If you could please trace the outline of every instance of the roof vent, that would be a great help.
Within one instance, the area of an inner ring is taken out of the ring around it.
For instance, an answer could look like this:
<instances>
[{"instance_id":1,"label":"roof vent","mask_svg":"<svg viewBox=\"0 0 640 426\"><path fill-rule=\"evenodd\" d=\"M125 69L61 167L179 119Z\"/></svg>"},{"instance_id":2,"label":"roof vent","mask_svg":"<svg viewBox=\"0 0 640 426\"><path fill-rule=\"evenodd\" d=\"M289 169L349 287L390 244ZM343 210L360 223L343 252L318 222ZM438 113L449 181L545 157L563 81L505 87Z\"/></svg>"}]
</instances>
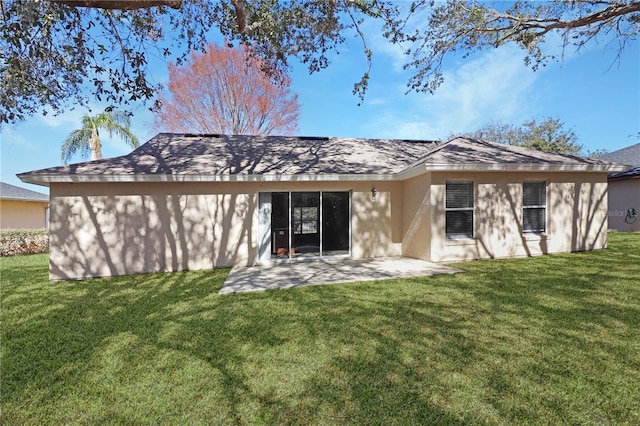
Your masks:
<instances>
[{"instance_id":1,"label":"roof vent","mask_svg":"<svg viewBox=\"0 0 640 426\"><path fill-rule=\"evenodd\" d=\"M422 143L429 144L441 142L437 140L425 140L407 139L401 139L400 142L417 143Z\"/></svg>"},{"instance_id":2,"label":"roof vent","mask_svg":"<svg viewBox=\"0 0 640 426\"><path fill-rule=\"evenodd\" d=\"M225 135L217 134L213 134L195 133L185 133L184 136L187 137L203 137L216 138L220 138L224 136Z\"/></svg>"},{"instance_id":3,"label":"roof vent","mask_svg":"<svg viewBox=\"0 0 640 426\"><path fill-rule=\"evenodd\" d=\"M301 140L313 140L324 141L328 141L329 139L329 137L323 137L305 136L299 136L298 139Z\"/></svg>"}]
</instances>

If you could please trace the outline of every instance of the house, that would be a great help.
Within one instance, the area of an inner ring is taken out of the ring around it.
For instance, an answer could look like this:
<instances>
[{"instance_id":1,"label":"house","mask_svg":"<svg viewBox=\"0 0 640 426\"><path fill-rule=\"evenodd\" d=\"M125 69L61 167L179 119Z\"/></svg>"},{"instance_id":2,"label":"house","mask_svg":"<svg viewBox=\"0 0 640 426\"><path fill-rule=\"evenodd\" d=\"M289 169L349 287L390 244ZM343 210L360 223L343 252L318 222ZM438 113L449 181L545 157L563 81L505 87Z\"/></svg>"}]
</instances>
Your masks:
<instances>
[{"instance_id":1,"label":"house","mask_svg":"<svg viewBox=\"0 0 640 426\"><path fill-rule=\"evenodd\" d=\"M449 142L309 137L271 137L177 134L159 134L128 155L19 174L23 181L51 187L50 278L65 279L258 264L322 258L405 256L437 262L532 255L605 248L607 240L607 173L622 171L625 167L599 160L555 154L458 137Z\"/></svg>"},{"instance_id":2,"label":"house","mask_svg":"<svg viewBox=\"0 0 640 426\"><path fill-rule=\"evenodd\" d=\"M38 229L48 227L48 214L49 196L38 192L5 183L0 182L0 229Z\"/></svg>"},{"instance_id":3,"label":"house","mask_svg":"<svg viewBox=\"0 0 640 426\"><path fill-rule=\"evenodd\" d=\"M608 200L608 226L609 230L625 231L640 231L640 143L600 156L601 160L621 163L631 165L630 169L626 171L610 174L608 177L609 195Z\"/></svg>"}]
</instances>

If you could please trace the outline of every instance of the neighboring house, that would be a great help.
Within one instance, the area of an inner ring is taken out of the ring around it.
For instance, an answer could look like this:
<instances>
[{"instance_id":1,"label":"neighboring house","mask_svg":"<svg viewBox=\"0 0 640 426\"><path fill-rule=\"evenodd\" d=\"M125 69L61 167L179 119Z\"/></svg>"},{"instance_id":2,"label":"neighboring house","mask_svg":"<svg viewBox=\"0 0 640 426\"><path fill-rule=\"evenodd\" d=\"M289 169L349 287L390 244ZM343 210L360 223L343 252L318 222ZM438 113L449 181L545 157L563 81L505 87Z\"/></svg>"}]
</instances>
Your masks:
<instances>
[{"instance_id":1,"label":"neighboring house","mask_svg":"<svg viewBox=\"0 0 640 426\"><path fill-rule=\"evenodd\" d=\"M609 230L625 231L640 231L640 143L598 157L602 160L614 162L630 165L631 169L621 172L613 173L608 176L609 189L608 206L608 226Z\"/></svg>"},{"instance_id":2,"label":"neighboring house","mask_svg":"<svg viewBox=\"0 0 640 426\"><path fill-rule=\"evenodd\" d=\"M447 142L370 139L159 134L128 155L19 174L22 181L50 186L51 203L50 278L63 279L246 265L320 258L405 256L439 262L484 258L524 256L605 248L607 239L607 173L624 170L624 166L586 158L548 153L517 147L459 138Z\"/></svg>"},{"instance_id":3,"label":"neighboring house","mask_svg":"<svg viewBox=\"0 0 640 426\"><path fill-rule=\"evenodd\" d=\"M48 227L48 214L49 196L41 193L16 186L0 182L0 229L36 229Z\"/></svg>"}]
</instances>

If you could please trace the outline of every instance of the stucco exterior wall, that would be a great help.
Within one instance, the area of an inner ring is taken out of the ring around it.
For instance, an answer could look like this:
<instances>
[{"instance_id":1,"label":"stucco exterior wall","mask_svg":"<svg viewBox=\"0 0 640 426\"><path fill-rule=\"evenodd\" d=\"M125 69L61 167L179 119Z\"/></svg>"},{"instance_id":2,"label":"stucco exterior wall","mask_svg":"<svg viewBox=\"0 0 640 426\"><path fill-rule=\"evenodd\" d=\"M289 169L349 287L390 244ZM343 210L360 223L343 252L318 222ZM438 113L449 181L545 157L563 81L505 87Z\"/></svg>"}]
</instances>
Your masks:
<instances>
[{"instance_id":1,"label":"stucco exterior wall","mask_svg":"<svg viewBox=\"0 0 640 426\"><path fill-rule=\"evenodd\" d=\"M0 229L40 229L46 227L46 211L48 204L47 202L38 202L9 200L0 200Z\"/></svg>"},{"instance_id":2,"label":"stucco exterior wall","mask_svg":"<svg viewBox=\"0 0 640 426\"><path fill-rule=\"evenodd\" d=\"M179 183L53 183L50 188L50 278L69 279L160 271L255 265L258 259L258 193L288 191L351 191L351 238L352 258L363 258L401 255L439 262L481 258L509 257L602 248L606 246L607 216L607 186L605 174L589 173L437 173L433 172L400 182L379 181L343 182ZM445 233L445 184L447 180L475 181L475 239L447 240ZM544 179L547 183L547 232L543 235L522 234L522 181Z\"/></svg>"},{"instance_id":3,"label":"stucco exterior wall","mask_svg":"<svg viewBox=\"0 0 640 426\"><path fill-rule=\"evenodd\" d=\"M431 260L439 262L472 259L527 256L551 253L598 249L606 247L607 215L607 186L605 173L432 173L431 199L433 220L431 226ZM474 238L446 240L445 231L445 183L449 180L475 181ZM522 233L522 181L543 181L547 182L547 229L544 235Z\"/></svg>"},{"instance_id":4,"label":"stucco exterior wall","mask_svg":"<svg viewBox=\"0 0 640 426\"><path fill-rule=\"evenodd\" d=\"M640 232L640 217L633 223L628 223L634 220L630 218L625 221L627 209L634 208L640 213L640 178L634 179L630 179L614 181L609 182L608 209L608 218L609 230L622 231L631 231Z\"/></svg>"},{"instance_id":5,"label":"stucco exterior wall","mask_svg":"<svg viewBox=\"0 0 640 426\"><path fill-rule=\"evenodd\" d=\"M125 183L115 184L51 184L50 279L63 279L119 275L156 271L172 271L190 269L202 269L246 263L256 255L252 244L253 228L248 226L256 208L256 198L250 195L255 185L239 184L234 186L215 184L142 183L138 184Z\"/></svg>"},{"instance_id":6,"label":"stucco exterior wall","mask_svg":"<svg viewBox=\"0 0 640 426\"><path fill-rule=\"evenodd\" d=\"M265 183L101 183L51 184L50 278L55 280L118 275L146 272L204 269L237 265L252 265L257 262L258 216L258 191L352 191L352 256L357 258L400 255L402 246L401 227L401 200L396 196L401 184L389 182L344 182L326 183L304 182L271 182ZM377 192L374 200L371 190L375 187Z\"/></svg>"},{"instance_id":7,"label":"stucco exterior wall","mask_svg":"<svg viewBox=\"0 0 640 426\"><path fill-rule=\"evenodd\" d=\"M430 185L431 187L431 174L427 173L407 180L403 184L403 205L402 216L403 256L427 260L431 260L431 243L430 245L432 213Z\"/></svg>"}]
</instances>

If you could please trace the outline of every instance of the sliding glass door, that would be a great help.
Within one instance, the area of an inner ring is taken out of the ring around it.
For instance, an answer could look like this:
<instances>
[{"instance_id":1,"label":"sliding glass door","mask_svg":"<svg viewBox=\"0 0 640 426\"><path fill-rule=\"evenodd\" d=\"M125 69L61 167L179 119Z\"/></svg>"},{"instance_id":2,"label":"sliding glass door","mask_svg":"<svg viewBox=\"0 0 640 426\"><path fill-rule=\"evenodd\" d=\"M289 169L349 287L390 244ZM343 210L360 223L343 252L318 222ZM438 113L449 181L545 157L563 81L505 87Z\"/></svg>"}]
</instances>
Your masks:
<instances>
[{"instance_id":1,"label":"sliding glass door","mask_svg":"<svg viewBox=\"0 0 640 426\"><path fill-rule=\"evenodd\" d=\"M295 257L312 256L319 256L321 240L320 235L320 192L291 192L291 232L292 236L291 243L291 256Z\"/></svg>"},{"instance_id":2,"label":"sliding glass door","mask_svg":"<svg viewBox=\"0 0 640 426\"><path fill-rule=\"evenodd\" d=\"M290 249L289 214L290 209L289 204L289 192L279 192L277 193L272 193L272 206L270 226L271 240L271 258L288 258Z\"/></svg>"},{"instance_id":3,"label":"sliding glass door","mask_svg":"<svg viewBox=\"0 0 640 426\"><path fill-rule=\"evenodd\" d=\"M322 255L327 256L350 255L350 215L350 192L322 192Z\"/></svg>"},{"instance_id":4,"label":"sliding glass door","mask_svg":"<svg viewBox=\"0 0 640 426\"><path fill-rule=\"evenodd\" d=\"M350 252L351 231L350 226L350 192L273 192L271 193L260 193L259 200L260 223L259 256L262 261L312 258L332 256L348 256Z\"/></svg>"}]
</instances>

